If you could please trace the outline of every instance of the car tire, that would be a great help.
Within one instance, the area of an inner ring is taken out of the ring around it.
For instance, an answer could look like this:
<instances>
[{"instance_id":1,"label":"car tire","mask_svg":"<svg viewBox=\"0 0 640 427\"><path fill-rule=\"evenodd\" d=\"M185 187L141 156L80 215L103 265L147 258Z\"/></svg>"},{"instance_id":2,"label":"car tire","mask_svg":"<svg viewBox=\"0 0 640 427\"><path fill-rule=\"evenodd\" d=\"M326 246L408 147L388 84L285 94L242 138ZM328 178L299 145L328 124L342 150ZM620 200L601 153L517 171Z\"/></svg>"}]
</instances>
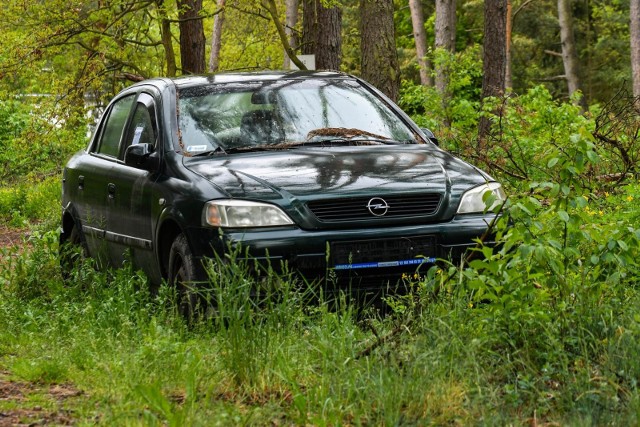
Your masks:
<instances>
[{"instance_id":1,"label":"car tire","mask_svg":"<svg viewBox=\"0 0 640 427\"><path fill-rule=\"evenodd\" d=\"M88 248L83 234L78 225L74 224L70 232L66 238L61 239L59 247L59 255L61 274L64 282L66 283L70 282L71 274L75 266L79 265L84 259L88 258Z\"/></svg>"},{"instance_id":2,"label":"car tire","mask_svg":"<svg viewBox=\"0 0 640 427\"><path fill-rule=\"evenodd\" d=\"M189 246L185 234L179 234L173 242L170 249L169 258L168 285L176 290L178 312L189 320L193 320L201 314L204 313L207 306L207 299L203 294L203 285L206 281L206 274L202 265L199 260L195 258Z\"/></svg>"}]
</instances>

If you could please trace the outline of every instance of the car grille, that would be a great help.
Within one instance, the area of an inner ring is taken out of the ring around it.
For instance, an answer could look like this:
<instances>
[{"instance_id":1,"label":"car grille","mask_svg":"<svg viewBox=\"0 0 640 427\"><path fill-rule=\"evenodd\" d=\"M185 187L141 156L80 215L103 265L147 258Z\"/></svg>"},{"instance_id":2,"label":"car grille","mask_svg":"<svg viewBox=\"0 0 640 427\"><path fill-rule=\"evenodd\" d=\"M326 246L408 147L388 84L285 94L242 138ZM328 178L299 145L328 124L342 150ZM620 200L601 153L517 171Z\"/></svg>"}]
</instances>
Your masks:
<instances>
[{"instance_id":1,"label":"car grille","mask_svg":"<svg viewBox=\"0 0 640 427\"><path fill-rule=\"evenodd\" d=\"M405 196L361 197L312 201L306 205L320 221L330 222L392 218L403 217L430 216L437 212L441 199L441 195L434 193Z\"/></svg>"}]
</instances>

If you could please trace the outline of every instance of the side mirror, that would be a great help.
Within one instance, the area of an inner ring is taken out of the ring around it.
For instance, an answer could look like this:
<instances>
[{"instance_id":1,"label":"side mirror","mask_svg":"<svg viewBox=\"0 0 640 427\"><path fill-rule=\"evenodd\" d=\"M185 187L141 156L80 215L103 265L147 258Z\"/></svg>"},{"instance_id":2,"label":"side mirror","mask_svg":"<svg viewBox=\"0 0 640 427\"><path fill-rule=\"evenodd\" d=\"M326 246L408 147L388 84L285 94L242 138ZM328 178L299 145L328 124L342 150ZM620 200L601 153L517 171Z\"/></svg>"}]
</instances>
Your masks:
<instances>
[{"instance_id":1,"label":"side mirror","mask_svg":"<svg viewBox=\"0 0 640 427\"><path fill-rule=\"evenodd\" d=\"M421 128L421 129L424 134L431 142L437 146L439 146L439 142L437 138L436 138L434 134L430 129L426 128Z\"/></svg>"},{"instance_id":2,"label":"side mirror","mask_svg":"<svg viewBox=\"0 0 640 427\"><path fill-rule=\"evenodd\" d=\"M150 171L156 171L159 167L159 157L151 155L156 151L154 145L146 143L139 144L135 144L127 147L124 157L124 161L126 165Z\"/></svg>"}]
</instances>

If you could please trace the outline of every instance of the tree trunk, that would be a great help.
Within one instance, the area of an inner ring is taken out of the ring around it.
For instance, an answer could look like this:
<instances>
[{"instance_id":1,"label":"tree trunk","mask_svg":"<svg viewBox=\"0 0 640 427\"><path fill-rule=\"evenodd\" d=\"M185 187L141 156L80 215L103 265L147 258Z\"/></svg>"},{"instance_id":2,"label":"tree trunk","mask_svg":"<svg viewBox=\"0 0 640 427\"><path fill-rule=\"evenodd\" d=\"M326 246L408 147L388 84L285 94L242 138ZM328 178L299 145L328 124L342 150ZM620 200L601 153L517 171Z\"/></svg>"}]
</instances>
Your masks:
<instances>
[{"instance_id":1,"label":"tree trunk","mask_svg":"<svg viewBox=\"0 0 640 427\"><path fill-rule=\"evenodd\" d=\"M436 0L435 38L435 48L444 50L451 53L455 52L456 22L456 0ZM446 104L449 97L447 94L447 89L449 81L449 68L446 64L440 63L435 65L435 84L437 90L441 95Z\"/></svg>"},{"instance_id":2,"label":"tree trunk","mask_svg":"<svg viewBox=\"0 0 640 427\"><path fill-rule=\"evenodd\" d=\"M302 52L305 54L315 54L316 69L335 70L339 70L341 62L342 52L341 53L342 43L341 31L342 19L342 10L338 7L327 8L322 5L321 0L303 0L303 41Z\"/></svg>"},{"instance_id":3,"label":"tree trunk","mask_svg":"<svg viewBox=\"0 0 640 427\"><path fill-rule=\"evenodd\" d=\"M494 96L504 96L505 86L506 52L507 0L485 0L484 13L483 69L482 98ZM479 124L479 143L481 147L484 145L485 140L489 133L491 123L486 117L482 117Z\"/></svg>"},{"instance_id":4,"label":"tree trunk","mask_svg":"<svg viewBox=\"0 0 640 427\"><path fill-rule=\"evenodd\" d=\"M342 17L342 12L339 7L325 8L318 0L317 4L319 28L323 30L316 33L316 68L320 70L332 70L339 71L341 62L342 50L342 39L341 35Z\"/></svg>"},{"instance_id":5,"label":"tree trunk","mask_svg":"<svg viewBox=\"0 0 640 427\"><path fill-rule=\"evenodd\" d=\"M280 21L276 3L275 4L275 0L262 0L262 7L266 9L270 15L276 27L279 38L284 49L286 54L295 65L301 70L306 70L306 67L296 55L290 46L289 41L285 32L285 28Z\"/></svg>"},{"instance_id":6,"label":"tree trunk","mask_svg":"<svg viewBox=\"0 0 640 427\"><path fill-rule=\"evenodd\" d=\"M640 0L630 0L630 33L631 55L632 76L633 88L633 94L635 98L640 98Z\"/></svg>"},{"instance_id":7,"label":"tree trunk","mask_svg":"<svg viewBox=\"0 0 640 427\"><path fill-rule=\"evenodd\" d=\"M505 53L506 57L505 78L505 89L512 89L512 80L511 53L512 31L513 20L512 11L512 0L507 0L506 23L506 49Z\"/></svg>"},{"instance_id":8,"label":"tree trunk","mask_svg":"<svg viewBox=\"0 0 640 427\"><path fill-rule=\"evenodd\" d=\"M298 20L298 10L299 0L286 0L285 25L285 32L287 35L291 48L295 51L298 45L296 34L294 30L297 24ZM283 66L285 70L290 68L290 59L285 50Z\"/></svg>"},{"instance_id":9,"label":"tree trunk","mask_svg":"<svg viewBox=\"0 0 640 427\"><path fill-rule=\"evenodd\" d=\"M422 85L428 86L432 86L433 82L431 76L431 68L430 63L426 57L427 53L427 44L424 23L424 17L420 0L409 0L409 5L411 14L414 40L415 41L417 60L419 66L420 80Z\"/></svg>"},{"instance_id":10,"label":"tree trunk","mask_svg":"<svg viewBox=\"0 0 640 427\"><path fill-rule=\"evenodd\" d=\"M317 25L318 25L316 13L316 0L302 0L303 4L303 26L302 37L301 52L306 55L315 54L315 35L317 31Z\"/></svg>"},{"instance_id":11,"label":"tree trunk","mask_svg":"<svg viewBox=\"0 0 640 427\"><path fill-rule=\"evenodd\" d=\"M217 71L219 66L219 60L221 45L221 36L224 23L225 6L226 0L218 0L217 3L218 11L214 18L213 28L212 33L211 48L208 71L212 73Z\"/></svg>"},{"instance_id":12,"label":"tree trunk","mask_svg":"<svg viewBox=\"0 0 640 427\"><path fill-rule=\"evenodd\" d=\"M562 55L566 79L568 84L569 96L573 96L575 92L580 90L580 81L578 73L578 57L574 37L571 4L571 0L558 0L558 18L560 27L562 51ZM584 97L581 97L580 102L581 107L586 111L586 101Z\"/></svg>"},{"instance_id":13,"label":"tree trunk","mask_svg":"<svg viewBox=\"0 0 640 427\"><path fill-rule=\"evenodd\" d=\"M400 73L395 41L395 36L393 16L393 0L360 0L361 19L360 23L361 43L361 71L363 78L374 85L394 101L398 100L400 81Z\"/></svg>"},{"instance_id":14,"label":"tree trunk","mask_svg":"<svg viewBox=\"0 0 640 427\"><path fill-rule=\"evenodd\" d=\"M175 54L173 47L171 29L171 25L164 8L164 0L157 0L156 4L158 8L160 20L160 27L161 41L165 52L166 72L168 77L175 77L177 70Z\"/></svg>"},{"instance_id":15,"label":"tree trunk","mask_svg":"<svg viewBox=\"0 0 640 427\"><path fill-rule=\"evenodd\" d=\"M202 19L199 15L202 8L202 0L177 0L180 35L181 66L183 74L200 74L205 72L205 39Z\"/></svg>"}]
</instances>

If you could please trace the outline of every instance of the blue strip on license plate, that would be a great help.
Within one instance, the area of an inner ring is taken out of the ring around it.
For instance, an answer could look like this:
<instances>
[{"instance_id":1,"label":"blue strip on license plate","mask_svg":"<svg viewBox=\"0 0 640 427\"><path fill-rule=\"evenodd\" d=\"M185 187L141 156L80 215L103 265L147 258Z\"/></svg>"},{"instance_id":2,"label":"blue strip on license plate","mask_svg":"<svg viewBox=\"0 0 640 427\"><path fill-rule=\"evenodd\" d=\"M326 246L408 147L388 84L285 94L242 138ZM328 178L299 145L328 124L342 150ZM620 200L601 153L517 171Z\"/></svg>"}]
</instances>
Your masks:
<instances>
[{"instance_id":1,"label":"blue strip on license plate","mask_svg":"<svg viewBox=\"0 0 640 427\"><path fill-rule=\"evenodd\" d=\"M426 263L435 263L436 258L430 257L426 257L422 258L417 258L405 260L392 261L374 262L369 262L349 264L336 264L334 267L335 270L343 270L356 269L373 268L394 267L403 266L418 265Z\"/></svg>"}]
</instances>

